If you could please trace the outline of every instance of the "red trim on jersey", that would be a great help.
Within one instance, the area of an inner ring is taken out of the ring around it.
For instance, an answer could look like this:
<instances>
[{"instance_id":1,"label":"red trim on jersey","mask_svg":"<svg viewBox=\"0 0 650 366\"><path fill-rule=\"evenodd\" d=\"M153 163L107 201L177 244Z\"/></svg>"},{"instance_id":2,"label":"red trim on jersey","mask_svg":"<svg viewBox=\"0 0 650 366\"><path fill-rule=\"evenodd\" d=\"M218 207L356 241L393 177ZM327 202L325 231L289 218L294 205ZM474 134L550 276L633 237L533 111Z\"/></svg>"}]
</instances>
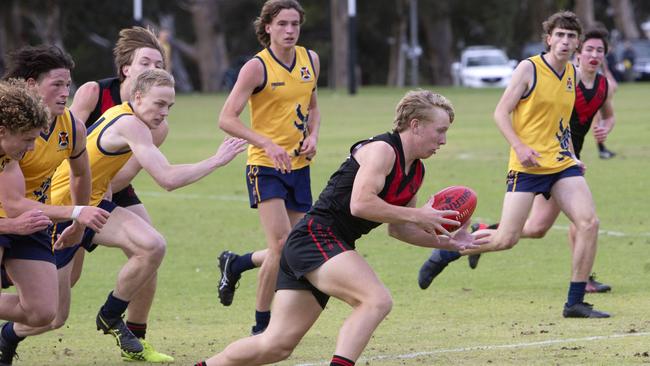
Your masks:
<instances>
[{"instance_id":1,"label":"red trim on jersey","mask_svg":"<svg viewBox=\"0 0 650 366\"><path fill-rule=\"evenodd\" d=\"M347 250L331 231L331 228L328 228L328 232L327 232L330 237L335 241L344 252L347 251Z\"/></svg>"},{"instance_id":2,"label":"red trim on jersey","mask_svg":"<svg viewBox=\"0 0 650 366\"><path fill-rule=\"evenodd\" d=\"M394 166L394 175L389 187L384 198L387 203L400 206L405 206L411 200L418 190L422 183L423 174L421 161L416 162L414 175L412 180L408 182L406 187L400 191L398 191L402 182L406 179L400 163L400 156L398 150L394 147L393 147L396 153L396 158Z\"/></svg>"},{"instance_id":3,"label":"red trim on jersey","mask_svg":"<svg viewBox=\"0 0 650 366\"><path fill-rule=\"evenodd\" d=\"M581 82L576 90L576 96L574 108L576 111L578 117L579 123L584 125L592 120L597 111L601 108L605 101L607 96L607 83L606 78L599 75L597 75L597 81L596 90L592 98L589 100L585 97L583 84Z\"/></svg>"},{"instance_id":4,"label":"red trim on jersey","mask_svg":"<svg viewBox=\"0 0 650 366\"><path fill-rule=\"evenodd\" d=\"M324 251L321 245L313 232L312 228L313 218L309 220L308 225L308 231L312 238L314 242L325 259L325 260L329 260L329 258L325 252Z\"/></svg>"},{"instance_id":5,"label":"red trim on jersey","mask_svg":"<svg viewBox=\"0 0 650 366\"><path fill-rule=\"evenodd\" d=\"M101 114L102 114L107 110L112 107L116 105L115 104L111 95L111 93L110 88L107 88L102 91L101 102Z\"/></svg>"}]
</instances>

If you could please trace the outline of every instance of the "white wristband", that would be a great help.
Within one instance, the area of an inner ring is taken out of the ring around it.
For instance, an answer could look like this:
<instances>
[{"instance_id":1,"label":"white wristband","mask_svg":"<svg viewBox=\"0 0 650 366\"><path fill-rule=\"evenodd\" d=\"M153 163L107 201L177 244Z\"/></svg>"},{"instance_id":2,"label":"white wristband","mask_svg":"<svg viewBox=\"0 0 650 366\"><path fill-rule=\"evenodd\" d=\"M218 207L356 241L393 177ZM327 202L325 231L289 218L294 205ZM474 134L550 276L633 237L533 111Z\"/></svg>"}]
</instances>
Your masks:
<instances>
[{"instance_id":1,"label":"white wristband","mask_svg":"<svg viewBox=\"0 0 650 366\"><path fill-rule=\"evenodd\" d=\"M72 220L77 220L83 208L83 206L74 206L71 217Z\"/></svg>"}]
</instances>

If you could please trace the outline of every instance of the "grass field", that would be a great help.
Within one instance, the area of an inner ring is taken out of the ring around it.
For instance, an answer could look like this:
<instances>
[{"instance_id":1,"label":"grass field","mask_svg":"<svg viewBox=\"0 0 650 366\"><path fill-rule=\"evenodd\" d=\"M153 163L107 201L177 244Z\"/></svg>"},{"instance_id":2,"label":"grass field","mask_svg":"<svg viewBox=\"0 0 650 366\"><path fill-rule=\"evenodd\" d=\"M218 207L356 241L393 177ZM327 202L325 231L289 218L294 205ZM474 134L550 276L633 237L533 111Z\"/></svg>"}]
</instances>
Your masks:
<instances>
[{"instance_id":1,"label":"grass field","mask_svg":"<svg viewBox=\"0 0 650 366\"><path fill-rule=\"evenodd\" d=\"M464 259L454 263L424 292L416 284L417 272L429 250L403 244L388 237L383 226L357 242L357 247L392 292L395 308L374 334L358 365L610 365L650 363L650 255L650 213L648 209L650 141L648 84L622 85L615 98L617 125L607 145L619 155L610 161L599 160L590 135L586 141L583 156L602 225L595 271L614 288L611 294L588 295L586 299L614 316L603 320L563 319L561 314L570 275L570 260L567 245L567 220L562 217L544 239L523 240L511 251L484 255L478 268L470 271ZM194 185L169 193L157 187L151 178L140 174L134 185L168 244L167 256L159 272L159 288L149 324L148 339L161 351L173 354L178 365L190 365L223 349L229 342L249 334L253 319L256 270L244 275L232 306L225 308L218 303L216 257L224 248L242 252L264 247L264 243L256 212L248 208L244 176L245 157L240 158ZM436 89L454 102L457 116L448 135L448 144L429 161L420 200L450 184L473 186L480 198L474 217L494 222L501 215L508 147L490 117L502 90ZM95 331L95 315L115 281L116 273L125 260L119 251L100 248L87 257L84 275L74 290L71 316L66 327L42 336L30 338L20 345L18 365L116 365L122 363L113 339ZM339 166L353 142L390 129L394 107L405 90L366 88L354 97L322 90L318 99L323 117L318 155L312 169L313 194L316 198L331 173ZM179 96L170 118L171 132L163 149L172 163L192 162L210 155L224 136L216 127L216 118L226 95ZM334 299L289 360L281 365L326 364L333 352L338 328L349 311L346 305Z\"/></svg>"}]
</instances>

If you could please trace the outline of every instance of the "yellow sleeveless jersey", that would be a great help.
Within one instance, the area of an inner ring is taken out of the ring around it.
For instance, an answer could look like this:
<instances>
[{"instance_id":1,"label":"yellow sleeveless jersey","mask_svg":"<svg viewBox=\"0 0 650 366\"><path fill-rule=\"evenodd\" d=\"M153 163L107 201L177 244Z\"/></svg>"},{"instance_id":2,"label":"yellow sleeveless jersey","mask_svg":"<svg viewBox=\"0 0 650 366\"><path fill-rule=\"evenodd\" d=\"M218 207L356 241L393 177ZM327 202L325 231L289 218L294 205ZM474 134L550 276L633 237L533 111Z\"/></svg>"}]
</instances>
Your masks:
<instances>
[{"instance_id":1,"label":"yellow sleeveless jersey","mask_svg":"<svg viewBox=\"0 0 650 366\"><path fill-rule=\"evenodd\" d=\"M278 60L269 48L260 51L255 57L262 61L264 68L264 83L254 91L249 100L249 104L251 116L251 127L255 132L271 139L276 144L285 149L291 157L292 169L297 169L307 166L310 162L303 156L296 156L302 142L308 133L307 126L309 103L317 82L312 60L307 49L296 45L294 62L289 68ZM251 145L248 149L248 157L247 164L274 167L273 161L266 154L264 149Z\"/></svg>"},{"instance_id":2,"label":"yellow sleeveless jersey","mask_svg":"<svg viewBox=\"0 0 650 366\"><path fill-rule=\"evenodd\" d=\"M571 138L570 129L570 120L575 100L576 72L574 67L571 63L567 63L561 75L557 74L541 56L537 55L527 59L534 65L534 75L532 87L521 99L512 114L513 128L522 142L538 152L541 156L537 158L540 167L524 167L518 159L514 149L510 148L510 157L508 169L533 174L553 174L576 164L571 157L569 146Z\"/></svg>"},{"instance_id":3,"label":"yellow sleeveless jersey","mask_svg":"<svg viewBox=\"0 0 650 366\"><path fill-rule=\"evenodd\" d=\"M64 113L57 117L47 133L43 132L36 138L35 143L34 150L27 152L24 157L20 160L19 164L25 180L25 197L32 200L47 204L51 204L50 191L51 182L55 171L59 165L70 157L74 149L74 144L76 135L75 128L75 122L73 116L66 107ZM0 207L0 217L6 217L4 210Z\"/></svg>"},{"instance_id":4,"label":"yellow sleeveless jersey","mask_svg":"<svg viewBox=\"0 0 650 366\"><path fill-rule=\"evenodd\" d=\"M119 123L120 118L129 115L133 115L133 112L128 102L109 108L88 130L86 148L88 153L92 178L92 191L90 201L90 205L96 206L100 203L106 192L112 179L128 160L132 154L130 149L118 152L107 152L100 145L100 141L103 134L106 129L115 123ZM57 170L52 181L52 200L55 205L69 205L72 203L71 199L69 181L70 166L66 160Z\"/></svg>"}]
</instances>

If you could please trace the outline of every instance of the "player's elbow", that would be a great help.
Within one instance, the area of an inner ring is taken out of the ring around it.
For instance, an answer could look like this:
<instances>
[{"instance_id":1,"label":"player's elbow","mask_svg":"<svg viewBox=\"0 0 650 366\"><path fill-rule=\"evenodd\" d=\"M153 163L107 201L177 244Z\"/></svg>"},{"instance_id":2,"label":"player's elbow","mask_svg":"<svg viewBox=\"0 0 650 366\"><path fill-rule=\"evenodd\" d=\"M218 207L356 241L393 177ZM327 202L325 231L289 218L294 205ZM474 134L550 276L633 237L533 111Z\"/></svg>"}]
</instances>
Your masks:
<instances>
[{"instance_id":1,"label":"player's elbow","mask_svg":"<svg viewBox=\"0 0 650 366\"><path fill-rule=\"evenodd\" d=\"M20 215L27 210L21 203L21 200L7 200L1 205L4 209L7 216L7 217L12 218L16 217Z\"/></svg>"},{"instance_id":2,"label":"player's elbow","mask_svg":"<svg viewBox=\"0 0 650 366\"><path fill-rule=\"evenodd\" d=\"M358 217L364 218L365 212L367 211L365 205L361 202L357 200L351 200L350 205L350 211L353 216Z\"/></svg>"}]
</instances>

